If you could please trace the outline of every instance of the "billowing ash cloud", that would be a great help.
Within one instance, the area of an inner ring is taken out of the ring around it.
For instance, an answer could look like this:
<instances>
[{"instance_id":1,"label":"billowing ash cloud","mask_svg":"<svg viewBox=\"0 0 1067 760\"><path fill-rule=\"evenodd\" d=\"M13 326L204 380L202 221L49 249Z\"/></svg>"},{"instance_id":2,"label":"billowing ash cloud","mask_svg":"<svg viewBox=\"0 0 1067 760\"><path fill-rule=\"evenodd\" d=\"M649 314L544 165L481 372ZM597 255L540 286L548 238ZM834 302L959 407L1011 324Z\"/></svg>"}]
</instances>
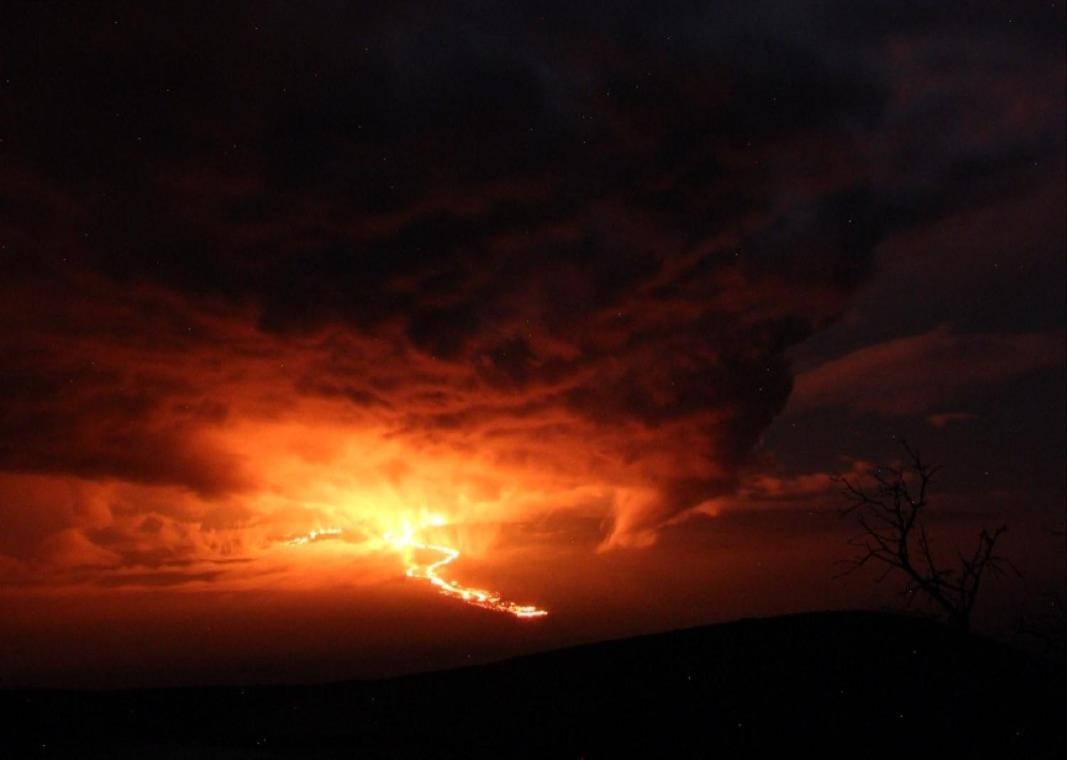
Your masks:
<instances>
[{"instance_id":1,"label":"billowing ash cloud","mask_svg":"<svg viewBox=\"0 0 1067 760\"><path fill-rule=\"evenodd\" d=\"M733 488L738 468L791 392L787 349L835 319L870 270L873 248L891 226L907 223L914 193L935 193L952 170L919 178L891 170L906 122L882 56L891 40L838 10L658 3L640 7L506 8L499 4L462 4L442 14L411 6L371 15L346 4L229 6L212 14L74 8L59 22L42 6L15 11L3 111L7 168L2 212L6 249L3 410L0 416L0 468L186 486L206 498L256 487L256 462L212 435L245 419L281 419L307 399L340 403L396 438L497 455L570 483L588 475L615 486L609 543L641 543L665 520Z\"/></svg>"}]
</instances>

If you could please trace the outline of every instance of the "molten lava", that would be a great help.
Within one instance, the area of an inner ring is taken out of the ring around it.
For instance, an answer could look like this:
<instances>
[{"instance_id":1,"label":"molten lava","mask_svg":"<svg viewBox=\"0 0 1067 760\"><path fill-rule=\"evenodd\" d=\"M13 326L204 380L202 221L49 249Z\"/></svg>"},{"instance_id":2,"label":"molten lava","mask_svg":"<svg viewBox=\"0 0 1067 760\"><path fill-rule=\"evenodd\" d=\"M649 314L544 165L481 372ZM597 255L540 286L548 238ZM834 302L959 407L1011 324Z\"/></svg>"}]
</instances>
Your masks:
<instances>
[{"instance_id":1,"label":"molten lava","mask_svg":"<svg viewBox=\"0 0 1067 760\"><path fill-rule=\"evenodd\" d=\"M400 554L405 560L407 577L428 581L442 594L481 608L509 614L522 619L543 617L548 614L547 610L531 605L523 605L503 599L497 592L462 585L442 577L437 571L460 558L460 552L452 547L429 543L416 539L413 528L408 522L399 536L388 532L382 537L386 546ZM287 541L289 545L303 545L327 538L339 536L343 532L335 527L321 530L315 530ZM441 558L429 563L419 562L416 558L417 553L440 553ZM439 526L444 523L440 518L431 518L427 525Z\"/></svg>"},{"instance_id":2,"label":"molten lava","mask_svg":"<svg viewBox=\"0 0 1067 760\"><path fill-rule=\"evenodd\" d=\"M402 535L398 537L386 533L385 539L390 545L404 556L407 563L406 573L408 577L426 580L436 587L444 595L453 597L472 605L499 612L507 613L520 618L530 618L547 616L547 611L532 605L521 605L504 599L498 594L488 590L464 586L444 578L438 574L438 570L456 560L460 555L459 551L450 547L426 543L416 540L411 529L407 527ZM432 552L442 554L442 558L427 564L417 562L414 557L416 551L421 552Z\"/></svg>"},{"instance_id":3,"label":"molten lava","mask_svg":"<svg viewBox=\"0 0 1067 760\"><path fill-rule=\"evenodd\" d=\"M290 545L303 545L317 541L326 538L339 536L342 532L340 529L332 528L321 530L312 530L310 533L295 537L286 542Z\"/></svg>"}]
</instances>

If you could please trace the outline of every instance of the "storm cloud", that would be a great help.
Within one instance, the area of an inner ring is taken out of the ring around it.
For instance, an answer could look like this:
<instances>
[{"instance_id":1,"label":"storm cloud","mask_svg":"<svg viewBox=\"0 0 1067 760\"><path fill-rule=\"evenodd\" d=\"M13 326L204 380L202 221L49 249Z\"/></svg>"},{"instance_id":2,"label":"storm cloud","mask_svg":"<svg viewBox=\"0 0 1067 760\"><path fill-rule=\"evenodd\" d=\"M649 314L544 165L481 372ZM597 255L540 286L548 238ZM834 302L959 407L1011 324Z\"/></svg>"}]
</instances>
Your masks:
<instances>
[{"instance_id":1,"label":"storm cloud","mask_svg":"<svg viewBox=\"0 0 1067 760\"><path fill-rule=\"evenodd\" d=\"M1050 35L1040 23L994 24L1000 9L977 8L963 20L929 9L893 26L898 5L855 19L844 4L812 7L660 3L512 7L464 2L442 12L407 4L379 14L341 3L156 8L26 5L10 11L2 102L5 158L0 223L4 238L0 467L14 473L48 473L187 489L199 499L225 499L257 489L263 479L252 454L221 435L248 421L284 420L319 402L344 406L347 424L417 445L484 454L537 471L565 492L591 473L606 487L604 545L648 544L664 521L732 491L763 431L787 403L794 383L788 350L837 320L871 273L880 241L967 205L984 203L1027 181L1035 160L1057 159L1055 120L1028 96L1011 96L1012 79L1043 68ZM955 43L1003 57L1031 49L979 94ZM971 113L1015 101L1012 135L963 122ZM941 135L915 135L932 108L946 124ZM934 57L923 43L934 31L953 40ZM930 143L953 139L952 151Z\"/></svg>"}]
</instances>

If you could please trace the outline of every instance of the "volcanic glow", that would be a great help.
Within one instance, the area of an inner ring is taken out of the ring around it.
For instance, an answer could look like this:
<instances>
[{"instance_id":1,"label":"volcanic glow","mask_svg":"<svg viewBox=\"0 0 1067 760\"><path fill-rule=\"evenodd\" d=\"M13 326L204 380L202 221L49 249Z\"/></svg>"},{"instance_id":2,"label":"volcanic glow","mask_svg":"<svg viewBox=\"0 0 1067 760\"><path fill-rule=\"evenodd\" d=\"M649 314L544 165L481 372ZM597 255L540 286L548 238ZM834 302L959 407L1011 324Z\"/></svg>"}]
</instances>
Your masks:
<instances>
[{"instance_id":1,"label":"volcanic glow","mask_svg":"<svg viewBox=\"0 0 1067 760\"><path fill-rule=\"evenodd\" d=\"M298 536L286 542L291 545L304 545L325 538L338 536L343 532L339 529L335 528L330 528L322 530L313 530L309 533L304 535Z\"/></svg>"},{"instance_id":2,"label":"volcanic glow","mask_svg":"<svg viewBox=\"0 0 1067 760\"><path fill-rule=\"evenodd\" d=\"M387 531L382 537L384 545L402 556L406 565L406 577L427 581L437 588L441 594L458 599L468 604L497 612L507 613L519 618L535 618L547 616L547 610L531 605L523 605L504 599L497 593L489 590L466 586L443 578L437 571L461 557L459 550L448 546L424 542L418 539L410 522L405 522L403 529L398 535ZM342 531L336 528L326 528L296 537L288 541L288 545L305 545L323 539L340 536ZM445 524L444 518L432 516L424 521L424 527L439 527ZM421 562L418 557L430 553L442 557L431 562Z\"/></svg>"}]
</instances>

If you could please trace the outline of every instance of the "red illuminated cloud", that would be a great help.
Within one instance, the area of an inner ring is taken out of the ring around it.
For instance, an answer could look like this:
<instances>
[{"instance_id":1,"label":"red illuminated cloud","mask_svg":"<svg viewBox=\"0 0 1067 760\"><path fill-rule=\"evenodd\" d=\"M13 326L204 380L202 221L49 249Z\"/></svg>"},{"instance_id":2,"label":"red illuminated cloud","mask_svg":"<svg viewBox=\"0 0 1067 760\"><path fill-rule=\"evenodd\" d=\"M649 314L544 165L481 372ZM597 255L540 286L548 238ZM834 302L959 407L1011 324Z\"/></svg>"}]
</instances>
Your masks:
<instances>
[{"instance_id":1,"label":"red illuminated cloud","mask_svg":"<svg viewBox=\"0 0 1067 760\"><path fill-rule=\"evenodd\" d=\"M931 332L865 347L801 373L796 379L791 405L797 410L825 406L843 406L859 411L898 415L927 412L939 404L957 404L970 390L987 387L1038 368L1064 363L1063 335L1020 334L1014 335L956 335L944 327ZM930 418L936 426L950 419L942 415Z\"/></svg>"},{"instance_id":2,"label":"red illuminated cloud","mask_svg":"<svg viewBox=\"0 0 1067 760\"><path fill-rule=\"evenodd\" d=\"M1022 109L1028 153L993 129L922 173L897 160L909 147L920 93L900 91L884 62L908 52L873 26L843 40L827 18L813 25L771 24L760 14L674 9L657 25L623 12L603 20L575 7L551 30L519 10L500 10L494 33L458 13L431 23L404 14L365 17L276 10L259 37L235 10L161 20L147 12L117 30L112 18L83 8L71 24L29 7L19 21L42 31L11 42L14 85L3 90L5 162L0 219L6 264L2 287L0 449L5 519L18 524L0 544L1 566L26 583L48 571L135 585L256 581L256 572L299 577L278 547L294 535L336 526L346 550L364 550L403 517L441 513L456 542L475 554L522 525L567 524L602 547L648 545L666 521L732 493L759 437L791 396L790 349L839 318L872 270L874 249L886 235L999 194L998 179L1048 149L1040 109ZM959 337L939 332L865 349L800 376L794 396L798 405L851 404L867 410L923 410L962 386L946 370L963 362L984 383L1062 358L1041 335ZM912 383L900 370L917 362L925 379ZM907 59L924 72L935 67L921 56ZM39 38L60 52L42 58ZM976 166L968 149L993 158Z\"/></svg>"}]
</instances>

